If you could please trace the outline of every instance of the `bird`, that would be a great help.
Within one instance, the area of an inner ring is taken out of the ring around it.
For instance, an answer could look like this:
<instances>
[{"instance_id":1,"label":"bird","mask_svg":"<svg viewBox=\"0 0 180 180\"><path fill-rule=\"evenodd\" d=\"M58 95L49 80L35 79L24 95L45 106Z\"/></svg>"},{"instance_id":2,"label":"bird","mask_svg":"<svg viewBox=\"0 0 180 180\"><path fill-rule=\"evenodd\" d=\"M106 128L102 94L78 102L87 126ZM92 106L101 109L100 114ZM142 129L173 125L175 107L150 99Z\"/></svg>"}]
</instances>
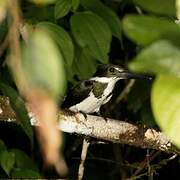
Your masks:
<instances>
[{"instance_id":1,"label":"bird","mask_svg":"<svg viewBox=\"0 0 180 180\"><path fill-rule=\"evenodd\" d=\"M72 111L76 113L79 112L86 114L90 114L95 113L99 114L101 106L109 102L112 97L114 88L117 82L123 79L151 79L151 76L147 75L140 74L134 73L131 72L118 65L108 64L102 64L98 66L97 70L94 75L94 76L89 79L81 81L74 86L68 93L62 105L63 108L67 108Z\"/></svg>"}]
</instances>

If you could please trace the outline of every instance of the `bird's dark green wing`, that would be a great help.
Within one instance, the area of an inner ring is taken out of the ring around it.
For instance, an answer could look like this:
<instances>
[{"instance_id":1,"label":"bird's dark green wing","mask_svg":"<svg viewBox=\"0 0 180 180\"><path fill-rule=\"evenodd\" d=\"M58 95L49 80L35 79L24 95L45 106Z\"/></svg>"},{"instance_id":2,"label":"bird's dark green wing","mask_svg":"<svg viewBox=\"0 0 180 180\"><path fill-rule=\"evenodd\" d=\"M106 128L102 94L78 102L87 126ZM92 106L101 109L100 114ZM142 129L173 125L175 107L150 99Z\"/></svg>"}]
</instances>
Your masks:
<instances>
[{"instance_id":1,"label":"bird's dark green wing","mask_svg":"<svg viewBox=\"0 0 180 180\"><path fill-rule=\"evenodd\" d=\"M70 90L67 95L64 102L63 101L62 108L68 108L74 105L79 103L89 96L89 94L92 89L93 83L88 83L91 81L84 81L80 82L71 89Z\"/></svg>"}]
</instances>

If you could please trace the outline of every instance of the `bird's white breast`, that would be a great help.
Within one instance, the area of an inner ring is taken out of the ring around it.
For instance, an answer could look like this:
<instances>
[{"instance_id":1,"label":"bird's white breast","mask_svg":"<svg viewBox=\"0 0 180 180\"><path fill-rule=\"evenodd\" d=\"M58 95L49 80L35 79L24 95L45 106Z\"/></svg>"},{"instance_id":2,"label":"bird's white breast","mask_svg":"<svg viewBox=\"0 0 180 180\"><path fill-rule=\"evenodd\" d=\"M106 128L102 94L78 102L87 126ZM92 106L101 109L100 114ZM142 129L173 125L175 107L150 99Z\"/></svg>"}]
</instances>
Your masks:
<instances>
[{"instance_id":1,"label":"bird's white breast","mask_svg":"<svg viewBox=\"0 0 180 180\"><path fill-rule=\"evenodd\" d=\"M90 92L88 97L81 102L77 104L70 107L69 109L75 112L79 112L80 111L86 113L100 112L99 111L101 105L105 104L110 100L112 96L111 94L113 90L116 83L119 79L117 78L111 77L113 78L99 77L93 77L95 78L91 78L91 80L94 80L98 82L104 83L108 83L108 84L101 97L99 98L95 97L92 91Z\"/></svg>"},{"instance_id":2,"label":"bird's white breast","mask_svg":"<svg viewBox=\"0 0 180 180\"><path fill-rule=\"evenodd\" d=\"M85 113L89 113L98 112L101 105L102 104L100 100L99 102L99 99L95 97L93 93L91 92L93 91L91 91L88 97L81 102L77 104L70 107L69 109L75 112L79 112L80 111Z\"/></svg>"}]
</instances>

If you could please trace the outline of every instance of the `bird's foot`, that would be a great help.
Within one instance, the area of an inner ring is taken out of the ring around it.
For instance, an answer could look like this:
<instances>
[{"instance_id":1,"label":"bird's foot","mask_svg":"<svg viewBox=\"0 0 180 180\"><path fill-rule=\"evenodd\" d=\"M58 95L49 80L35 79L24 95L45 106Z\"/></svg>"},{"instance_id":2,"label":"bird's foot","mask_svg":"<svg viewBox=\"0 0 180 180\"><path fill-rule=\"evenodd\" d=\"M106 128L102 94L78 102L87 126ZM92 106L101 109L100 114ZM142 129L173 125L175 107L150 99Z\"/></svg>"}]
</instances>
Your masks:
<instances>
[{"instance_id":1,"label":"bird's foot","mask_svg":"<svg viewBox=\"0 0 180 180\"><path fill-rule=\"evenodd\" d=\"M107 117L104 117L100 112L96 112L96 116L97 115L101 117L107 122L108 121Z\"/></svg>"}]
</instances>

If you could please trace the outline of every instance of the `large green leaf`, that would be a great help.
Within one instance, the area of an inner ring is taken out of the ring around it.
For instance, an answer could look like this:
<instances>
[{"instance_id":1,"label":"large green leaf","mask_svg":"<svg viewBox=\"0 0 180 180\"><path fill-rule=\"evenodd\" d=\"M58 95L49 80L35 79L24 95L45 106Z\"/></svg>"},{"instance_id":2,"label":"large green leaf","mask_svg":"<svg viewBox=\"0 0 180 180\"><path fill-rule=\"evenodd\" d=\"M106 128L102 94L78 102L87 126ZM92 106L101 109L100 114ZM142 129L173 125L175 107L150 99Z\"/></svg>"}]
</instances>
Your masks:
<instances>
[{"instance_id":1,"label":"large green leaf","mask_svg":"<svg viewBox=\"0 0 180 180\"><path fill-rule=\"evenodd\" d=\"M176 14L176 5L175 7L176 0L134 0L134 3L138 5L144 9L150 12L156 13L162 15L175 16Z\"/></svg>"},{"instance_id":2,"label":"large green leaf","mask_svg":"<svg viewBox=\"0 0 180 180\"><path fill-rule=\"evenodd\" d=\"M79 13L75 13L71 18L70 23L71 21L71 26L72 32L78 44L82 47L87 47L87 48L92 55L94 57L101 61L101 62L106 63L108 62L108 53L110 50L111 36L112 38L111 32L108 26L104 20L100 17L94 13L90 12L81 12Z\"/></svg>"},{"instance_id":3,"label":"large green leaf","mask_svg":"<svg viewBox=\"0 0 180 180\"><path fill-rule=\"evenodd\" d=\"M47 92L49 95L53 97L57 97L64 94L65 86L65 77L63 59L56 45L49 35L49 34L42 30L43 29L36 29L32 34L28 41L26 46L24 46L23 51L23 67L26 77L27 81L30 86L30 87L43 88L45 92Z\"/></svg>"},{"instance_id":4,"label":"large green leaf","mask_svg":"<svg viewBox=\"0 0 180 180\"><path fill-rule=\"evenodd\" d=\"M165 133L171 138L174 143L180 147L180 118L180 78L177 78L173 76L162 75L158 75L154 83L152 91L152 107L156 120L158 124Z\"/></svg>"},{"instance_id":5,"label":"large green leaf","mask_svg":"<svg viewBox=\"0 0 180 180\"><path fill-rule=\"evenodd\" d=\"M103 4L101 1L97 0L81 0L81 4L86 8L92 11L97 14L106 21L109 26L109 27L111 30L113 35L119 39L120 41L122 37L121 36L121 27L120 20L116 13L111 9Z\"/></svg>"},{"instance_id":6,"label":"large green leaf","mask_svg":"<svg viewBox=\"0 0 180 180\"><path fill-rule=\"evenodd\" d=\"M0 157L0 162L1 166L6 173L8 176L13 167L15 162L15 154L13 152L9 152L6 150L2 151L1 150Z\"/></svg>"},{"instance_id":7,"label":"large green leaf","mask_svg":"<svg viewBox=\"0 0 180 180\"><path fill-rule=\"evenodd\" d=\"M24 131L30 139L32 144L33 142L33 131L28 114L28 113L25 106L23 101L14 89L9 86L2 83L0 83L0 89L3 93L6 96L10 98L10 102L12 107L13 108L20 123Z\"/></svg>"},{"instance_id":8,"label":"large green leaf","mask_svg":"<svg viewBox=\"0 0 180 180\"><path fill-rule=\"evenodd\" d=\"M176 76L180 76L180 49L168 41L162 40L157 42L156 42L151 45L150 46L143 49L137 56L129 65L129 68L136 71L148 72L166 74L171 74Z\"/></svg>"},{"instance_id":9,"label":"large green leaf","mask_svg":"<svg viewBox=\"0 0 180 180\"><path fill-rule=\"evenodd\" d=\"M38 171L38 169L36 165L31 158L27 156L24 152L18 149L11 149L10 152L13 152L15 155L15 165L17 168L24 169L30 169L36 171Z\"/></svg>"},{"instance_id":10,"label":"large green leaf","mask_svg":"<svg viewBox=\"0 0 180 180\"><path fill-rule=\"evenodd\" d=\"M96 71L97 63L96 61L87 50L86 48L82 49L77 49L77 53L73 64L73 68L75 72L75 74L77 74L79 78L79 79L83 80L81 79L87 79L91 77L92 77L92 76L95 72Z\"/></svg>"},{"instance_id":11,"label":"large green leaf","mask_svg":"<svg viewBox=\"0 0 180 180\"><path fill-rule=\"evenodd\" d=\"M38 29L39 28L42 28L49 33L49 34L56 43L60 49L63 56L66 64L69 66L71 66L73 62L74 54L74 46L71 38L67 32L61 27L55 24L48 22L41 22L37 24Z\"/></svg>"},{"instance_id":12,"label":"large green leaf","mask_svg":"<svg viewBox=\"0 0 180 180\"><path fill-rule=\"evenodd\" d=\"M143 45L147 45L153 42L154 41L161 39L166 39L170 40L174 43L180 45L179 38L180 40L180 27L172 21L170 21L166 19L155 17L149 16L127 15L123 20L123 29L126 35L132 40L138 44Z\"/></svg>"},{"instance_id":13,"label":"large green leaf","mask_svg":"<svg viewBox=\"0 0 180 180\"><path fill-rule=\"evenodd\" d=\"M57 19L62 17L68 14L68 13L71 9L71 4L72 0L57 0L55 6L55 18Z\"/></svg>"}]
</instances>

